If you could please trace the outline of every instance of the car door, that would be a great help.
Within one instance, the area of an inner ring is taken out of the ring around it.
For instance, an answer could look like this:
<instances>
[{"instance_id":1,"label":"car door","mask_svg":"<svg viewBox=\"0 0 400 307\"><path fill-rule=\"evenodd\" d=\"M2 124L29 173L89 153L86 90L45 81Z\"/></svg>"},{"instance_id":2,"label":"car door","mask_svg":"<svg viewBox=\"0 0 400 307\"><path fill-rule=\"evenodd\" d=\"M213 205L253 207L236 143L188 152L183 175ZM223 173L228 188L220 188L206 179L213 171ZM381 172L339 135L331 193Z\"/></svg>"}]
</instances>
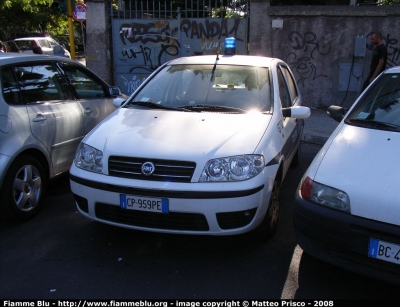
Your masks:
<instances>
[{"instance_id":1,"label":"car door","mask_svg":"<svg viewBox=\"0 0 400 307\"><path fill-rule=\"evenodd\" d=\"M76 65L72 63L62 62L61 68L69 80L70 84L74 89L76 93L77 102L79 102L82 107L84 113L83 118L85 131L86 135L91 130L107 116L115 110L115 108L112 102L115 97L111 96L109 92L109 86L102 81L102 80L87 69L81 66Z\"/></svg>"},{"instance_id":2,"label":"car door","mask_svg":"<svg viewBox=\"0 0 400 307\"><path fill-rule=\"evenodd\" d=\"M299 103L299 97L296 85L293 77L291 73L286 65L281 64L277 66L278 81L279 93L281 105L282 108L288 108L293 106ZM282 128L283 145L282 152L286 159L291 155L296 148L298 142L301 135L301 128L302 126L298 119L289 117L285 117L287 118L282 118ZM283 166L285 167L284 171L286 172L289 167L289 163L287 163Z\"/></svg>"},{"instance_id":3,"label":"car door","mask_svg":"<svg viewBox=\"0 0 400 307\"><path fill-rule=\"evenodd\" d=\"M16 65L14 68L21 90L23 101L27 109L32 134L47 148L52 160L54 174L60 173L68 170L74 158L76 149L79 143L84 136L83 113L80 104L72 98L72 94L68 88L67 83L60 72L57 68L54 62L47 61Z\"/></svg>"}]
</instances>

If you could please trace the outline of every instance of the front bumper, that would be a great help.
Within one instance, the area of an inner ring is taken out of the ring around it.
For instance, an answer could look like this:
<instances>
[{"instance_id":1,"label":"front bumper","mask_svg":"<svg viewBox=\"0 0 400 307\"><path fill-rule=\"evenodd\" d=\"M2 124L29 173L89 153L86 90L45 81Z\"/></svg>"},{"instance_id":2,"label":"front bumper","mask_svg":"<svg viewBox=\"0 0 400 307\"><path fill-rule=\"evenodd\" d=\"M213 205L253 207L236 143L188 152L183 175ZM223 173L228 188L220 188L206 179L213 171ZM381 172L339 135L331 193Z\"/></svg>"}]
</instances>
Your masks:
<instances>
[{"instance_id":1,"label":"front bumper","mask_svg":"<svg viewBox=\"0 0 400 307\"><path fill-rule=\"evenodd\" d=\"M73 166L70 175L71 188L79 211L85 216L93 220L113 225L132 229L158 232L203 235L233 235L248 232L260 225L266 213L275 174L264 174L261 181L256 180L232 184L226 183L207 184L201 183L172 183L142 182L142 186L138 185L138 181L129 181L125 179L116 178L123 183L118 184L113 177L105 176L107 180L84 179L78 174L83 172ZM134 195L146 197L167 198L169 202L169 212L165 214L153 212L123 209L120 205L120 195ZM210 190L203 187L212 186L226 187L224 189L219 189ZM275 166L270 171L276 172ZM133 182L137 185L132 187Z\"/></svg>"},{"instance_id":2,"label":"front bumper","mask_svg":"<svg viewBox=\"0 0 400 307\"><path fill-rule=\"evenodd\" d=\"M302 198L298 188L295 198L294 221L296 240L299 246L307 253L316 258L360 274L382 280L393 284L400 285L400 262L397 264L373 258L368 256L369 242L370 238L374 238L380 240L400 245L400 227L395 225L388 224L355 216L316 204Z\"/></svg>"}]
</instances>

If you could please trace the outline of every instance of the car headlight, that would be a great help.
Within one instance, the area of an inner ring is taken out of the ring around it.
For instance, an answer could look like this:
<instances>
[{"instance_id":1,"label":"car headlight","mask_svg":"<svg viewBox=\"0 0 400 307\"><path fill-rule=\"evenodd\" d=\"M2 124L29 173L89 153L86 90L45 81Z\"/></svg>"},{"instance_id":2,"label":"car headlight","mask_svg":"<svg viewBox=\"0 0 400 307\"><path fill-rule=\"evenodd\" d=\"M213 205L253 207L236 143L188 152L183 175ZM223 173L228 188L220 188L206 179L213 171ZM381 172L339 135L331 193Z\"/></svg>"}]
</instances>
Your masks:
<instances>
[{"instance_id":1,"label":"car headlight","mask_svg":"<svg viewBox=\"0 0 400 307\"><path fill-rule=\"evenodd\" d=\"M86 170L98 173L102 173L103 169L103 155L102 151L98 150L83 143L80 143L75 156L74 162L77 167Z\"/></svg>"},{"instance_id":2,"label":"car headlight","mask_svg":"<svg viewBox=\"0 0 400 307\"><path fill-rule=\"evenodd\" d=\"M344 191L319 183L314 181L307 176L302 183L301 188L301 193L302 197L318 204L338 210L350 213L350 200L348 195Z\"/></svg>"},{"instance_id":3,"label":"car headlight","mask_svg":"<svg viewBox=\"0 0 400 307\"><path fill-rule=\"evenodd\" d=\"M249 179L259 174L263 170L264 166L264 159L262 155L243 155L239 156L235 156L217 159L213 159L207 162L202 172L200 177L199 182L230 181L239 181Z\"/></svg>"}]
</instances>

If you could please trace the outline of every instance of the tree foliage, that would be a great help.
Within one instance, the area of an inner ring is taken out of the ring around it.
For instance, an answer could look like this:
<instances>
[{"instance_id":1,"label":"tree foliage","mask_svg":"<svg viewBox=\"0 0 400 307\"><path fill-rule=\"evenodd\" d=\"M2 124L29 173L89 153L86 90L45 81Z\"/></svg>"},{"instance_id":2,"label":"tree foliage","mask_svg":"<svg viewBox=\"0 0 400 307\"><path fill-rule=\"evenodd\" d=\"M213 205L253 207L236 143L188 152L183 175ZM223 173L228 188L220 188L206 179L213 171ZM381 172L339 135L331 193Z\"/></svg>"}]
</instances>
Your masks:
<instances>
[{"instance_id":1,"label":"tree foliage","mask_svg":"<svg viewBox=\"0 0 400 307\"><path fill-rule=\"evenodd\" d=\"M34 34L39 36L46 35L55 36L67 33L68 29L68 20L66 15L58 14L51 9L52 0L0 0L0 6L2 13L0 16L0 32L2 40L15 38ZM84 1L75 1L79 3Z\"/></svg>"},{"instance_id":2,"label":"tree foliage","mask_svg":"<svg viewBox=\"0 0 400 307\"><path fill-rule=\"evenodd\" d=\"M380 4L385 5L400 5L400 0L382 0L382 3Z\"/></svg>"}]
</instances>

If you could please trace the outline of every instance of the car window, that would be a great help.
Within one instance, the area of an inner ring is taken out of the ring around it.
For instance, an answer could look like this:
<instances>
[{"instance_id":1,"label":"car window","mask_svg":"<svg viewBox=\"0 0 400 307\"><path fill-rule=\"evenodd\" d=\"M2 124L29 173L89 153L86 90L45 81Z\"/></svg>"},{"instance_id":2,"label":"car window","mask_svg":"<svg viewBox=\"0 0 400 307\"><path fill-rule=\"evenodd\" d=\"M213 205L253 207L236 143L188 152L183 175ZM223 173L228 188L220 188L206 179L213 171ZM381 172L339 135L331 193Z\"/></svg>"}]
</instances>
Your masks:
<instances>
[{"instance_id":1,"label":"car window","mask_svg":"<svg viewBox=\"0 0 400 307\"><path fill-rule=\"evenodd\" d=\"M281 69L277 69L278 80L278 84L279 92L282 108L287 108L292 106L292 102L290 96L289 90L282 72Z\"/></svg>"},{"instance_id":2,"label":"car window","mask_svg":"<svg viewBox=\"0 0 400 307\"><path fill-rule=\"evenodd\" d=\"M291 101L293 105L298 96L298 93L296 85L292 75L291 74L287 67L283 66L280 66L281 69L283 73L286 78L288 86L289 91L291 96Z\"/></svg>"},{"instance_id":3,"label":"car window","mask_svg":"<svg viewBox=\"0 0 400 307\"><path fill-rule=\"evenodd\" d=\"M232 107L247 110L256 109L266 111L270 111L270 85L268 68L262 67L255 67L235 65L208 65L189 64L185 65L175 65L166 67L146 84L144 88L137 93L133 99L135 101L152 102L170 107L177 107L191 105L206 105Z\"/></svg>"},{"instance_id":4,"label":"car window","mask_svg":"<svg viewBox=\"0 0 400 307\"><path fill-rule=\"evenodd\" d=\"M39 39L38 41L41 47L44 47L51 48L51 46L48 41L49 40L43 39Z\"/></svg>"},{"instance_id":5,"label":"car window","mask_svg":"<svg viewBox=\"0 0 400 307\"><path fill-rule=\"evenodd\" d=\"M70 95L61 75L53 63L48 63L25 64L17 66L14 68L20 87L24 103L30 103L66 100L71 98Z\"/></svg>"},{"instance_id":6,"label":"car window","mask_svg":"<svg viewBox=\"0 0 400 307\"><path fill-rule=\"evenodd\" d=\"M47 40L50 47L52 48L57 45L58 45L60 44L55 41L51 39L49 39Z\"/></svg>"},{"instance_id":7,"label":"car window","mask_svg":"<svg viewBox=\"0 0 400 307\"><path fill-rule=\"evenodd\" d=\"M28 50L32 50L33 46L33 41L31 40L23 40L19 41L15 41L15 42L20 50L23 51Z\"/></svg>"},{"instance_id":8,"label":"car window","mask_svg":"<svg viewBox=\"0 0 400 307\"><path fill-rule=\"evenodd\" d=\"M377 122L400 126L400 74L384 74L375 82L373 84L361 98L355 107L346 119L347 122L353 120L365 120L373 122Z\"/></svg>"},{"instance_id":9,"label":"car window","mask_svg":"<svg viewBox=\"0 0 400 307\"><path fill-rule=\"evenodd\" d=\"M11 67L5 67L1 69L0 74L2 91L3 97L7 104L13 105L17 105L22 104L22 100L21 98L19 85L13 72L13 68Z\"/></svg>"},{"instance_id":10,"label":"car window","mask_svg":"<svg viewBox=\"0 0 400 307\"><path fill-rule=\"evenodd\" d=\"M62 62L61 67L62 69L69 80L70 83L75 90L78 98L81 99L100 98L108 96L107 90L104 83L96 76L89 71L82 67L69 63Z\"/></svg>"}]
</instances>

